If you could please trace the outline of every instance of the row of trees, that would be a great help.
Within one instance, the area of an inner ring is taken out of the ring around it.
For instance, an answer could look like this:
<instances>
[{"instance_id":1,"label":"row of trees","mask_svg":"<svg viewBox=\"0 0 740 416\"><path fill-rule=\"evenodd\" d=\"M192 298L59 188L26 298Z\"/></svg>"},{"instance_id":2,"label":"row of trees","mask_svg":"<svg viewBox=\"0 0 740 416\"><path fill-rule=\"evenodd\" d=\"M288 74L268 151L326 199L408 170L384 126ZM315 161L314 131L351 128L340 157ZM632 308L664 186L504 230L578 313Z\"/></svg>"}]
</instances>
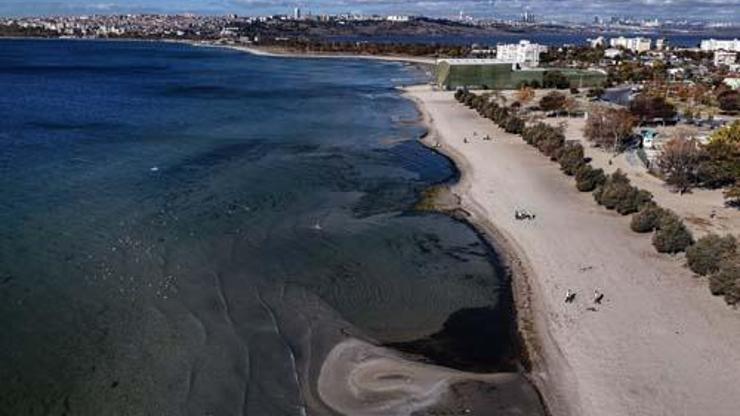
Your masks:
<instances>
[{"instance_id":1,"label":"row of trees","mask_svg":"<svg viewBox=\"0 0 740 416\"><path fill-rule=\"evenodd\" d=\"M637 233L652 233L652 244L658 252L671 254L686 252L689 266L696 274L709 275L711 293L717 295L723 295L728 303L733 304L740 301L740 262L734 238L710 235L695 242L692 234L677 214L654 203L651 193L633 186L627 176L619 170L607 176L602 169L593 168L586 157L581 143L567 142L561 127L554 127L541 122L528 126L510 109L491 101L490 97L459 89L455 96L458 101L476 110L482 115L490 119L507 131L521 134L524 141L558 163L565 174L575 177L577 189L582 192L592 192L596 202L610 210L614 210L622 215L632 215L630 228ZM613 134L607 128L605 138ZM516 124L516 129L507 128L512 124Z\"/></svg>"},{"instance_id":2,"label":"row of trees","mask_svg":"<svg viewBox=\"0 0 740 416\"><path fill-rule=\"evenodd\" d=\"M300 53L350 53L364 55L396 55L442 57L454 58L467 56L470 52L470 47L461 46L436 44L408 43L353 42L338 42L293 38L277 41L262 40L261 45L276 46Z\"/></svg>"}]
</instances>

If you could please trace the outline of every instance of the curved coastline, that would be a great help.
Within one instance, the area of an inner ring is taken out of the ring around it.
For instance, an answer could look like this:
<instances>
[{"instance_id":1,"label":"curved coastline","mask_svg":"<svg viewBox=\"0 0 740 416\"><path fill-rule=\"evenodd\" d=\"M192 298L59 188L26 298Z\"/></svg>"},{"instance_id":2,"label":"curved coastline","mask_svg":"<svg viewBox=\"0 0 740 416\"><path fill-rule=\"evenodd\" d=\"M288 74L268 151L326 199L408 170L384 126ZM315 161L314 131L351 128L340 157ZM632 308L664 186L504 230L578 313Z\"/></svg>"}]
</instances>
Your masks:
<instances>
[{"instance_id":1,"label":"curved coastline","mask_svg":"<svg viewBox=\"0 0 740 416\"><path fill-rule=\"evenodd\" d=\"M738 397L730 386L737 384L740 352L726 346L740 343L737 311L727 308L721 300L707 296L705 283L683 267L683 256L656 255L648 237L631 232L626 224L630 220L594 204L592 195L576 190L572 179L562 173L559 167L516 135L510 134L455 100L452 92L436 90L428 86L407 87L406 96L415 99L431 130L426 142L454 160L462 174L461 181L452 187L471 222L483 230L514 271L513 283L520 332L531 359L530 379L539 388L551 415L702 414L709 408L716 415L736 415ZM533 221L516 221L515 209L531 209L537 216ZM590 294L599 292L607 294L604 302L596 303ZM567 303L562 300L567 291L578 294L574 302Z\"/></svg>"},{"instance_id":2,"label":"curved coastline","mask_svg":"<svg viewBox=\"0 0 740 416\"><path fill-rule=\"evenodd\" d=\"M534 386L541 400L547 414L553 414L552 408L565 409L564 399L559 398L548 370L548 362L543 348L545 344L554 345L541 320L547 318L535 312L544 309L534 307L533 303L538 301L531 287L531 277L534 273L523 249L509 236L486 216L481 206L470 194L472 168L466 157L445 142L445 138L437 129L433 119L422 100L413 94L410 88L402 88L403 96L415 103L427 132L420 140L424 145L450 159L458 172L457 178L445 185L452 194L456 203L452 205L445 202L436 205L440 211L447 212L461 219L478 232L497 254L508 275L513 301L512 307L514 326L519 342L520 359L524 367L524 374Z\"/></svg>"}]
</instances>

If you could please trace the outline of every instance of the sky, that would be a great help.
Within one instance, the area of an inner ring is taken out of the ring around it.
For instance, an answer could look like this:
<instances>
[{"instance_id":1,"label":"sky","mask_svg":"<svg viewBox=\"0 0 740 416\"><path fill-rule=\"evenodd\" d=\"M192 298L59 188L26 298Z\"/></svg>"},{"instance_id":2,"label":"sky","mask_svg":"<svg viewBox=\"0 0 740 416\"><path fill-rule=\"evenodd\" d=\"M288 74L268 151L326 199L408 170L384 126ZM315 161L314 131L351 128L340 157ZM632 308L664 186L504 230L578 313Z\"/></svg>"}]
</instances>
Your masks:
<instances>
[{"instance_id":1,"label":"sky","mask_svg":"<svg viewBox=\"0 0 740 416\"><path fill-rule=\"evenodd\" d=\"M713 20L740 23L740 0L292 0L44 0L0 0L0 16L101 14L122 13L175 13L224 14L233 13L245 15L288 14L296 7L316 14L354 12L368 14L405 14L438 17L455 17L462 11L467 15L479 18L494 17L511 17L527 11L539 16L540 20L591 20L597 15L601 17L618 16L645 17L667 19Z\"/></svg>"}]
</instances>

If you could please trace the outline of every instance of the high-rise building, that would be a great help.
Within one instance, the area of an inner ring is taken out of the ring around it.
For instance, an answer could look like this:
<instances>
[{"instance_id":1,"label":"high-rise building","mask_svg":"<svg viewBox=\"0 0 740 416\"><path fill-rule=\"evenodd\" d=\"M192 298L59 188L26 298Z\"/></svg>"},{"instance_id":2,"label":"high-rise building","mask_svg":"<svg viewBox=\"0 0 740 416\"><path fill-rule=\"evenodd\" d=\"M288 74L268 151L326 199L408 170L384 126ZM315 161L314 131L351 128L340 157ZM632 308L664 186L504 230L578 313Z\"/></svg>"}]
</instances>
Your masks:
<instances>
[{"instance_id":1,"label":"high-rise building","mask_svg":"<svg viewBox=\"0 0 740 416\"><path fill-rule=\"evenodd\" d=\"M300 20L301 18L301 12L300 8L296 7L294 10L293 18L296 20Z\"/></svg>"}]
</instances>

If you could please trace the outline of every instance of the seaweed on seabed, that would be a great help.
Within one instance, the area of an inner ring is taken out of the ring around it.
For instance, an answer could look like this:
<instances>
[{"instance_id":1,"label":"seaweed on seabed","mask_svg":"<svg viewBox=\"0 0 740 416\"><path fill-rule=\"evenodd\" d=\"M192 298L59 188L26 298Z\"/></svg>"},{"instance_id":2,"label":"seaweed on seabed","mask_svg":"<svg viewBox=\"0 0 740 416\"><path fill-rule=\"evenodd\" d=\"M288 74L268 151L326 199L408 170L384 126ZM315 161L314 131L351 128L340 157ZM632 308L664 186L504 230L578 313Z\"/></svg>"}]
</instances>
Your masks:
<instances>
[{"instance_id":1,"label":"seaweed on seabed","mask_svg":"<svg viewBox=\"0 0 740 416\"><path fill-rule=\"evenodd\" d=\"M415 204L414 209L418 211L426 212L437 211L438 209L438 201L443 191L443 186L432 186L425 189L420 193L420 197L419 201Z\"/></svg>"}]
</instances>

